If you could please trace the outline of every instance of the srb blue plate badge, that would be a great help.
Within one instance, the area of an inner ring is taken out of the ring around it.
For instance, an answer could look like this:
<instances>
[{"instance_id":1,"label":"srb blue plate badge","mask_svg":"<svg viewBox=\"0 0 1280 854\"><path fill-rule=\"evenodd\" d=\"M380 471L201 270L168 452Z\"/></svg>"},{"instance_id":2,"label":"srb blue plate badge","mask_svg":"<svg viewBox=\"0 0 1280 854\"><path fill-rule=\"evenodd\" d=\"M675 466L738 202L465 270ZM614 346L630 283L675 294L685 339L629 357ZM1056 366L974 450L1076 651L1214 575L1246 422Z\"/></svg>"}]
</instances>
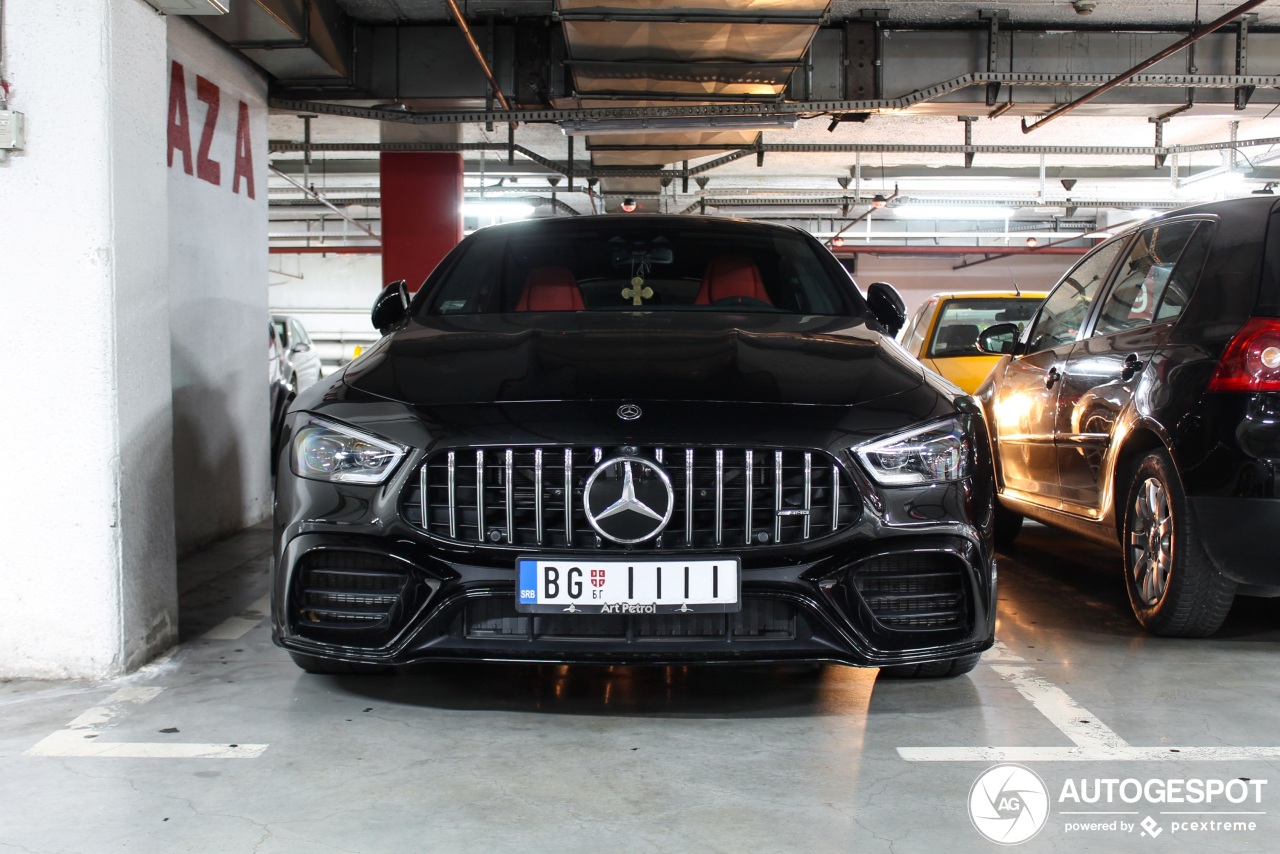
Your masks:
<instances>
[{"instance_id":1,"label":"srb blue plate badge","mask_svg":"<svg viewBox=\"0 0 1280 854\"><path fill-rule=\"evenodd\" d=\"M740 560L735 557L657 560L563 559L522 558L518 560L516 610L529 613L647 614L736 612L740 610Z\"/></svg>"}]
</instances>

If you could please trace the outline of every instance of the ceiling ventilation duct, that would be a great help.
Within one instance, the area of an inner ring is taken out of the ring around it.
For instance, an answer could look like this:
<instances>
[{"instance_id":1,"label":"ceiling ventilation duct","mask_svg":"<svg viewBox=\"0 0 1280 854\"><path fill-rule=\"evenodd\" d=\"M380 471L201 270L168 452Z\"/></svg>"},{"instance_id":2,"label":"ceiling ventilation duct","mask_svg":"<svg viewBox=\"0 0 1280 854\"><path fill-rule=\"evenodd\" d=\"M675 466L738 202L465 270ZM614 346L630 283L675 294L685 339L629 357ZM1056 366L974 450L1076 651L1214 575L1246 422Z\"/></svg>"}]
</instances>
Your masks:
<instances>
[{"instance_id":1,"label":"ceiling ventilation duct","mask_svg":"<svg viewBox=\"0 0 1280 854\"><path fill-rule=\"evenodd\" d=\"M754 146L761 128L788 127L794 119L774 120L767 107L782 98L793 72L804 65L804 58L828 8L829 0L556 0L557 14L563 25L576 98L564 100L556 106L589 108L688 106L706 104L760 104L759 114L736 116L730 121L649 119L647 126L638 122L613 122L608 126L580 123L565 129L567 133L585 134L594 165L655 169L677 162ZM655 177L645 189L657 193L660 185ZM610 181L606 192L622 189ZM611 135L598 141L593 137L606 133Z\"/></svg>"}]
</instances>

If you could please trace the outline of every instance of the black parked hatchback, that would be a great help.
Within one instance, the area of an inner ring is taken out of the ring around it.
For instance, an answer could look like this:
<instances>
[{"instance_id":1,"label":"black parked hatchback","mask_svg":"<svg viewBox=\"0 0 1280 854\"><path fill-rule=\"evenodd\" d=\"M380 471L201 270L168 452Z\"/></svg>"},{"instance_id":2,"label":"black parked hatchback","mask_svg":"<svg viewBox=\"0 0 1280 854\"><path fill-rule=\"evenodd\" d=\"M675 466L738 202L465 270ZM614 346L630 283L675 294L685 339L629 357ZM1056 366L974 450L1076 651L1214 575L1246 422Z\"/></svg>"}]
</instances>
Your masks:
<instances>
[{"instance_id":1,"label":"black parked hatchback","mask_svg":"<svg viewBox=\"0 0 1280 854\"><path fill-rule=\"evenodd\" d=\"M1270 195L1212 203L1176 210L1145 222L1094 248L1055 286L1035 318L1020 334L1008 324L985 329L979 343L988 352L1010 352L978 390L995 445L999 502L997 538L1011 541L1024 515L1122 548L1128 593L1135 615L1148 630L1168 636L1207 636L1221 627L1236 593L1280 596L1280 517L1276 468L1280 447L1280 206Z\"/></svg>"},{"instance_id":2,"label":"black parked hatchback","mask_svg":"<svg viewBox=\"0 0 1280 854\"><path fill-rule=\"evenodd\" d=\"M274 636L304 669L330 672L440 659L644 663L826 660L889 668L899 676L945 676L966 672L992 642L994 621L993 478L983 414L971 398L920 368L890 337L904 317L892 288L873 285L864 298L835 258L809 235L796 229L698 217L614 216L533 221L484 229L459 243L410 302L402 282L387 287L373 311L384 338L336 376L301 393L289 416L277 476Z\"/></svg>"}]
</instances>

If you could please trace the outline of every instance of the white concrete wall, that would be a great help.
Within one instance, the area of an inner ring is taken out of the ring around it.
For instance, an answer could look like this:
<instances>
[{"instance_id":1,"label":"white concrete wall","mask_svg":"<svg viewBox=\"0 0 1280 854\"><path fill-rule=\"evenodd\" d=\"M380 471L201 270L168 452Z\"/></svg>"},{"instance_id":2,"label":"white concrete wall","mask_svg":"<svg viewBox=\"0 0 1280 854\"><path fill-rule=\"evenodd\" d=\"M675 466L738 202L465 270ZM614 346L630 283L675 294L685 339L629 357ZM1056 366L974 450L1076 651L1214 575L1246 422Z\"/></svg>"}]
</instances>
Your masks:
<instances>
[{"instance_id":1,"label":"white concrete wall","mask_svg":"<svg viewBox=\"0 0 1280 854\"><path fill-rule=\"evenodd\" d=\"M168 57L182 67L185 86L186 134L191 160L176 148L166 172L169 198L169 276L172 317L173 433L176 542L181 553L263 519L270 512L268 387L267 382L267 170L266 83L260 72L221 45L196 24L177 16L168 19ZM240 103L247 105L253 197L247 180L234 180ZM198 76L216 86L218 108L202 179L200 150L211 110L197 95ZM168 100L168 118L159 128L184 124ZM166 65L163 91L168 93L172 66Z\"/></svg>"},{"instance_id":2,"label":"white concrete wall","mask_svg":"<svg viewBox=\"0 0 1280 854\"><path fill-rule=\"evenodd\" d=\"M379 334L370 323L370 310L383 285L381 255L306 255L271 255L269 299L273 313L296 315L316 342L327 369L350 359L355 346L378 340Z\"/></svg>"},{"instance_id":3,"label":"white concrete wall","mask_svg":"<svg viewBox=\"0 0 1280 854\"><path fill-rule=\"evenodd\" d=\"M14 94L9 106L27 115L26 149L0 164L0 200L6 202L1 298L7 323L5 369L0 375L0 426L9 467L0 496L0 589L0 676L97 677L132 668L171 643L177 627L172 504L171 409L167 267L168 229L164 151L166 24L143 0L43 0L5 4L6 65Z\"/></svg>"}]
</instances>

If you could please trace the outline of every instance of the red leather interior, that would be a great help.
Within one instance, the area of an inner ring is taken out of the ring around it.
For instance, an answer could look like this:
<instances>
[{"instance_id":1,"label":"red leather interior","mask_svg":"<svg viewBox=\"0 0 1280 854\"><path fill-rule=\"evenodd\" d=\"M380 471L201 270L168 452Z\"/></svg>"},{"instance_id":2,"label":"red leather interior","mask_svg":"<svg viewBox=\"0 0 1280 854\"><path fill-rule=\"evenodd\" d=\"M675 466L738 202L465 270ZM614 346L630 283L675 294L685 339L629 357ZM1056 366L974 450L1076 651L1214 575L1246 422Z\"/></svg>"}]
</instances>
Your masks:
<instances>
[{"instance_id":1,"label":"red leather interior","mask_svg":"<svg viewBox=\"0 0 1280 854\"><path fill-rule=\"evenodd\" d=\"M574 275L568 268L555 266L535 267L527 276L523 292L516 306L516 311L577 311L584 310L584 303Z\"/></svg>"},{"instance_id":2,"label":"red leather interior","mask_svg":"<svg viewBox=\"0 0 1280 854\"><path fill-rule=\"evenodd\" d=\"M695 304L707 305L730 297L749 298L772 304L764 288L759 270L749 257L738 255L723 255L715 258L709 263Z\"/></svg>"}]
</instances>

